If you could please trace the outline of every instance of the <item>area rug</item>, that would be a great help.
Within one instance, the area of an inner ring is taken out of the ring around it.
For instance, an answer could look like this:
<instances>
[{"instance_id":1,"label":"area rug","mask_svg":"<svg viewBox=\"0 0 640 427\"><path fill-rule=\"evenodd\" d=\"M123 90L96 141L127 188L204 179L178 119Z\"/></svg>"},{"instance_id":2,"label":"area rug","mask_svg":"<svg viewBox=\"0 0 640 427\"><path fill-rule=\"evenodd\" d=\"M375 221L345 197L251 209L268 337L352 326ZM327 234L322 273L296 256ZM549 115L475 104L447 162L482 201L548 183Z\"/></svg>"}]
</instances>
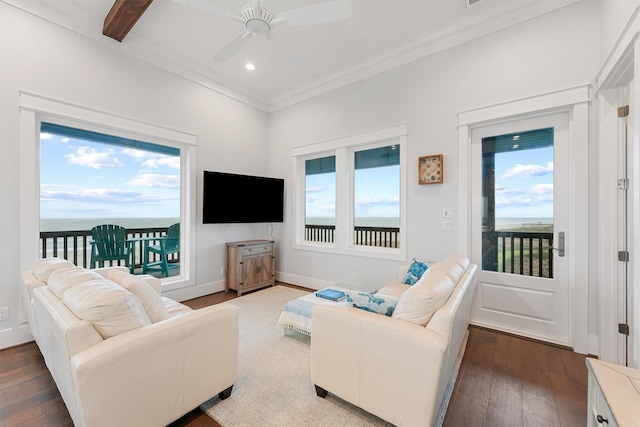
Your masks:
<instances>
[{"instance_id":1,"label":"area rug","mask_svg":"<svg viewBox=\"0 0 640 427\"><path fill-rule=\"evenodd\" d=\"M295 337L282 335L276 325L283 307L288 301L303 296L308 292L283 286L276 286L228 301L239 307L240 320L239 359L238 379L229 398L223 401L216 397L201 405L201 409L222 426L226 427L341 426L392 426L381 419L330 394L324 399L317 397L310 379L310 362L309 339L302 335ZM449 396L445 396L438 421L442 423L451 391L448 389ZM456 380L453 376L450 390Z\"/></svg>"}]
</instances>

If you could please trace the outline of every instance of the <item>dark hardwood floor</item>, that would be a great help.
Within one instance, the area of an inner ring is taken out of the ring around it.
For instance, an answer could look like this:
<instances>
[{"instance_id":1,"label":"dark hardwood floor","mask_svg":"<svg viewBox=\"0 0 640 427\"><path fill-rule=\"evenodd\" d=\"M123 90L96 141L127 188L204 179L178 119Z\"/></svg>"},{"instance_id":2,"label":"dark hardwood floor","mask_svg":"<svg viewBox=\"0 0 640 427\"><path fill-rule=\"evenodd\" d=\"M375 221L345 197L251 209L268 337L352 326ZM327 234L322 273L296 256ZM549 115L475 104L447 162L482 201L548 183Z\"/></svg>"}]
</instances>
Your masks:
<instances>
[{"instance_id":1,"label":"dark hardwood floor","mask_svg":"<svg viewBox=\"0 0 640 427\"><path fill-rule=\"evenodd\" d=\"M563 348L471 326L468 343L444 423L445 427L460 426L586 426L587 406L587 373L584 356ZM64 404L35 343L33 342L0 351L0 427L56 427L73 425ZM197 409L173 423L172 427L184 426L195 427L220 425ZM184 302L195 309L235 298L235 292L222 292Z\"/></svg>"}]
</instances>

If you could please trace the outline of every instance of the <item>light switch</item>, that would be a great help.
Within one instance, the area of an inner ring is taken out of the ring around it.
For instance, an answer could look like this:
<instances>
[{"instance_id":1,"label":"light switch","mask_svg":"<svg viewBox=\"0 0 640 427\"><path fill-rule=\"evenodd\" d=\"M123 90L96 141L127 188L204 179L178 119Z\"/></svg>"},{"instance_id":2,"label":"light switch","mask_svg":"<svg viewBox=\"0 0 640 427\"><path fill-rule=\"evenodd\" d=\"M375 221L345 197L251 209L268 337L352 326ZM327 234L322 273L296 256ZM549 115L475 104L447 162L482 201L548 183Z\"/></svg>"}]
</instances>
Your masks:
<instances>
[{"instance_id":1,"label":"light switch","mask_svg":"<svg viewBox=\"0 0 640 427\"><path fill-rule=\"evenodd\" d=\"M454 229L454 221L452 220L443 220L442 223L442 229L448 231L453 231Z\"/></svg>"}]
</instances>

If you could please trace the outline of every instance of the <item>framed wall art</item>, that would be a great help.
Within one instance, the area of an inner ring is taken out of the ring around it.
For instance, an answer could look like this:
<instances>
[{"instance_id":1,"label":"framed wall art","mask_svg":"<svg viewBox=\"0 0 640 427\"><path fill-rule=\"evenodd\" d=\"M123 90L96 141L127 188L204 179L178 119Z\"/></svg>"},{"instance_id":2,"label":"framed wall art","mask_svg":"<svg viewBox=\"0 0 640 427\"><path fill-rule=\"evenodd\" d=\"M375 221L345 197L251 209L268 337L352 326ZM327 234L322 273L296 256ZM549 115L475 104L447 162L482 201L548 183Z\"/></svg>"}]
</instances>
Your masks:
<instances>
[{"instance_id":1,"label":"framed wall art","mask_svg":"<svg viewBox=\"0 0 640 427\"><path fill-rule=\"evenodd\" d=\"M438 155L421 156L418 160L418 183L421 185L443 183L443 154L436 154Z\"/></svg>"}]
</instances>

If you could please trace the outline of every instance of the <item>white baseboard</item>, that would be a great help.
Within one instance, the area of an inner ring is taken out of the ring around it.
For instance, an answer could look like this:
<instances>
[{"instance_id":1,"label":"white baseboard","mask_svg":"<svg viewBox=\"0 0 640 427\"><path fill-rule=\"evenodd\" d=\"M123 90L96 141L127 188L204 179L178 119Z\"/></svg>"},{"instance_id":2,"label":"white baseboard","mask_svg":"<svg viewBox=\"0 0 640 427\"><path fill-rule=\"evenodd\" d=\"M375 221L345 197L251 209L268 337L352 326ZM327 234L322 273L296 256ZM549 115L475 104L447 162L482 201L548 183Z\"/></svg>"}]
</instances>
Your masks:
<instances>
[{"instance_id":1,"label":"white baseboard","mask_svg":"<svg viewBox=\"0 0 640 427\"><path fill-rule=\"evenodd\" d=\"M215 293L220 292L225 290L225 283L224 279L219 281L179 288L166 291L163 290L162 295L177 301L183 301Z\"/></svg>"},{"instance_id":2,"label":"white baseboard","mask_svg":"<svg viewBox=\"0 0 640 427\"><path fill-rule=\"evenodd\" d=\"M16 328L10 327L0 330L0 349L8 348L22 344L28 342L33 341L33 338L29 330L27 322L20 325Z\"/></svg>"},{"instance_id":3,"label":"white baseboard","mask_svg":"<svg viewBox=\"0 0 640 427\"><path fill-rule=\"evenodd\" d=\"M310 289L319 290L328 287L336 285L336 282L332 282L293 274L278 272L276 272L276 280L282 282L299 286L305 287Z\"/></svg>"}]
</instances>

